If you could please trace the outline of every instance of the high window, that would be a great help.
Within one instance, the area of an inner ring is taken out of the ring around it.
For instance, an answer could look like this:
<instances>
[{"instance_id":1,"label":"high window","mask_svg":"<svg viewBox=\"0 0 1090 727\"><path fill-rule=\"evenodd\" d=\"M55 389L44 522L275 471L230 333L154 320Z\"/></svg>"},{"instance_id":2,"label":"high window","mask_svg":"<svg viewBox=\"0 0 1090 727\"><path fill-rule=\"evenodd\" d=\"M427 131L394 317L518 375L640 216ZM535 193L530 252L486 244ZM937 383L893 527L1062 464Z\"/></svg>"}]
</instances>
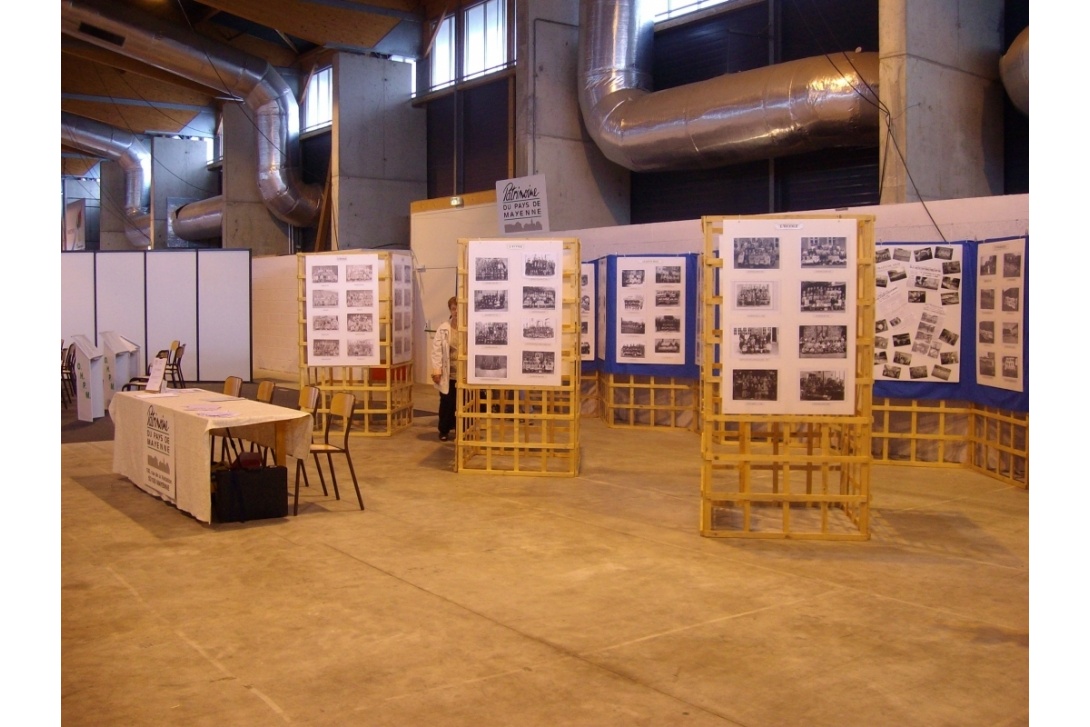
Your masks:
<instances>
[{"instance_id":1,"label":"high window","mask_svg":"<svg viewBox=\"0 0 1090 727\"><path fill-rule=\"evenodd\" d=\"M428 91L436 91L507 69L513 60L514 35L509 16L513 4L512 0L486 0L468 6L438 21L428 52Z\"/></svg>"},{"instance_id":2,"label":"high window","mask_svg":"<svg viewBox=\"0 0 1090 727\"><path fill-rule=\"evenodd\" d=\"M332 85L332 66L327 66L313 72L304 90L301 126L303 132L313 131L331 125L333 108Z\"/></svg>"},{"instance_id":3,"label":"high window","mask_svg":"<svg viewBox=\"0 0 1090 727\"><path fill-rule=\"evenodd\" d=\"M664 21L714 6L737 2L739 0L659 0L660 6L655 15L656 21Z\"/></svg>"}]
</instances>

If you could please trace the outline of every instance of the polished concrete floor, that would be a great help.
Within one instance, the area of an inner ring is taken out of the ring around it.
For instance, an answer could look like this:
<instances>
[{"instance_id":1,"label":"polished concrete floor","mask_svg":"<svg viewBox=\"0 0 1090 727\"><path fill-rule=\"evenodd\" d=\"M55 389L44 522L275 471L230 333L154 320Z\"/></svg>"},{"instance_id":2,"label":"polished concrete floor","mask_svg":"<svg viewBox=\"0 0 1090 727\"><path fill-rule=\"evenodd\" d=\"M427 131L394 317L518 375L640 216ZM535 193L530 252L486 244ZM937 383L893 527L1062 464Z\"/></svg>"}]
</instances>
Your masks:
<instances>
[{"instance_id":1,"label":"polished concrete floor","mask_svg":"<svg viewBox=\"0 0 1090 727\"><path fill-rule=\"evenodd\" d=\"M581 422L582 466L575 479L453 473L454 444L437 441L434 416L418 414L412 427L392 437L353 440L367 510L361 512L349 491L340 502L323 496L313 477L297 518L204 526L111 473L112 442L62 444L61 705L63 725L260 726L281 724L388 726L713 725L723 727L1014 726L1029 723L1029 493L964 470L874 466L871 540L864 542L765 541L703 538L698 533L700 443L694 432L607 428L598 418ZM428 387L417 387L417 408L434 412L436 397Z\"/></svg>"}]
</instances>

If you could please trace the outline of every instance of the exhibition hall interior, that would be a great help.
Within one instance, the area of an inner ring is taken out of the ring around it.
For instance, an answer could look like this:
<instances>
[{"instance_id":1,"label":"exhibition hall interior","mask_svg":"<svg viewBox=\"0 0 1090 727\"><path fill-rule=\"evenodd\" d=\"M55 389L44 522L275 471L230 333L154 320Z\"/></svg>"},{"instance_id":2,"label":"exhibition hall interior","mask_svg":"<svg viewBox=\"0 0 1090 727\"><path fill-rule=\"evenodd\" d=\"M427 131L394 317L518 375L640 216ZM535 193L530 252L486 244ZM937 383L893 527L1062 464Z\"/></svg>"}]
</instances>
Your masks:
<instances>
[{"instance_id":1,"label":"exhibition hall interior","mask_svg":"<svg viewBox=\"0 0 1090 727\"><path fill-rule=\"evenodd\" d=\"M617 725L1013 727L1030 724L1030 443L1029 0L550 0L302 0L61 0L61 433L54 689L48 714L66 725ZM1034 691L1034 719L1050 704Z\"/></svg>"}]
</instances>

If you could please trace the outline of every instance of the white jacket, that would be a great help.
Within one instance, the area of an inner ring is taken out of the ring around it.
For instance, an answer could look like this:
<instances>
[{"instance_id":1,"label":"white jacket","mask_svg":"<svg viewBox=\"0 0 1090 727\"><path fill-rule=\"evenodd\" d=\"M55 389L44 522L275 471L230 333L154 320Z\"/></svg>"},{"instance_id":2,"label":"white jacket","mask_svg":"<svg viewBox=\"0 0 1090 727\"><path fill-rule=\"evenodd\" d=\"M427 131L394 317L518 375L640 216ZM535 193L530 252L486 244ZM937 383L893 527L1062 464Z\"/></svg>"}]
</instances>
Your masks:
<instances>
[{"instance_id":1,"label":"white jacket","mask_svg":"<svg viewBox=\"0 0 1090 727\"><path fill-rule=\"evenodd\" d=\"M437 373L441 375L438 383L432 383L440 393L445 394L449 393L449 382L451 366L450 353L450 341L453 334L449 318L437 328L433 338L430 355L431 373L433 377Z\"/></svg>"}]
</instances>

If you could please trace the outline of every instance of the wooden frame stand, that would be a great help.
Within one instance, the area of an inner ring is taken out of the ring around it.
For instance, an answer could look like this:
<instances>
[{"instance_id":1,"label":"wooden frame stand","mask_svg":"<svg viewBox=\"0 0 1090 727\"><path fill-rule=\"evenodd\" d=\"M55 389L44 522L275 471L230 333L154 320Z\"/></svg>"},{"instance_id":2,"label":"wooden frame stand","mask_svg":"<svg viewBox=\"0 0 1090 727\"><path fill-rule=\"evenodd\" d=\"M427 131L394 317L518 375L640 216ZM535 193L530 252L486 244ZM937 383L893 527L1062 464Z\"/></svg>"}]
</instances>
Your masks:
<instances>
[{"instance_id":1,"label":"wooden frame stand","mask_svg":"<svg viewBox=\"0 0 1090 727\"><path fill-rule=\"evenodd\" d=\"M681 379L673 377L624 374L601 372L599 378L603 421L610 427L651 427L684 429L697 432L700 426L699 405L699 381L690 379Z\"/></svg>"}]
</instances>

